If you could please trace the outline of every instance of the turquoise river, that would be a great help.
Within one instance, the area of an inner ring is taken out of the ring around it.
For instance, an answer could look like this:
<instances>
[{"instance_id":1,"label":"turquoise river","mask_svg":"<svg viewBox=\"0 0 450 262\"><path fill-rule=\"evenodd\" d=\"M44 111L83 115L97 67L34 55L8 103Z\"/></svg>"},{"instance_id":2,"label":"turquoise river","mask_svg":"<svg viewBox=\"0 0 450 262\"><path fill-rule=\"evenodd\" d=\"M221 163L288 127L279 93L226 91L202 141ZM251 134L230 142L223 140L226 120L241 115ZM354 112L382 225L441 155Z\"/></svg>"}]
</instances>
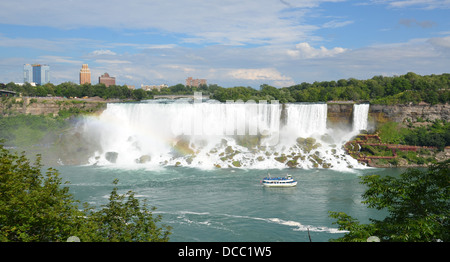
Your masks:
<instances>
[{"instance_id":1,"label":"turquoise river","mask_svg":"<svg viewBox=\"0 0 450 262\"><path fill-rule=\"evenodd\" d=\"M328 211L342 211L358 219L363 223L368 223L370 218L381 218L387 214L382 211L368 209L361 201L365 186L360 183L360 176L375 174L397 176L403 169L356 169L344 171L338 171L323 169L281 169L265 170L243 169L224 169L204 170L186 167L163 167L159 169L127 168L88 166L58 166L63 181L69 181L70 192L80 201L99 206L107 203L109 195L113 188L113 179L118 179L119 194L132 190L140 200L148 199L149 205L157 208L153 213L162 215L162 223L172 227L170 241L179 242L308 242L310 235L312 242L325 242L343 235L328 215ZM266 176L268 171L273 176L284 176L288 171L298 182L298 186L291 188L264 188L259 181Z\"/></svg>"}]
</instances>

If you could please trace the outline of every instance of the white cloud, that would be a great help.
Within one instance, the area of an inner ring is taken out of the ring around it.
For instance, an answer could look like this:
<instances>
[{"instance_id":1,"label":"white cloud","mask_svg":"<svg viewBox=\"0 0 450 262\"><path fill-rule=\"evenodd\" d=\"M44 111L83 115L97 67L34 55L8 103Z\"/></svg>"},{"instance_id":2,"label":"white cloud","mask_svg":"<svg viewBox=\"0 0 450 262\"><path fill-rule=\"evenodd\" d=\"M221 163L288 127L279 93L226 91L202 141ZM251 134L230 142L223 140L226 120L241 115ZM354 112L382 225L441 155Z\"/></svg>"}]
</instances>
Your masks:
<instances>
[{"instance_id":1,"label":"white cloud","mask_svg":"<svg viewBox=\"0 0 450 262\"><path fill-rule=\"evenodd\" d=\"M58 41L45 39L33 38L12 38L0 35L0 47L28 48L40 50L51 51L60 51L64 50L63 45L64 47L64 42L62 41Z\"/></svg>"},{"instance_id":2,"label":"white cloud","mask_svg":"<svg viewBox=\"0 0 450 262\"><path fill-rule=\"evenodd\" d=\"M94 48L99 48L103 44L101 41L83 38L41 38L19 37L9 37L5 36L0 33L0 47L17 48L25 48L29 49L56 52L65 52L70 49L77 49L81 47Z\"/></svg>"},{"instance_id":3,"label":"white cloud","mask_svg":"<svg viewBox=\"0 0 450 262\"><path fill-rule=\"evenodd\" d=\"M448 0L372 0L372 2L379 3L384 3L389 5L390 7L399 8L414 7L428 9L437 9L435 8L449 9L450 7L450 1Z\"/></svg>"},{"instance_id":4,"label":"white cloud","mask_svg":"<svg viewBox=\"0 0 450 262\"><path fill-rule=\"evenodd\" d=\"M191 67L189 67L178 65L162 65L162 67L171 69L184 72L187 73L191 73L195 72L195 69Z\"/></svg>"},{"instance_id":5,"label":"white cloud","mask_svg":"<svg viewBox=\"0 0 450 262\"><path fill-rule=\"evenodd\" d=\"M196 48L176 47L168 49L119 54L108 59L95 59L85 57L91 69L93 80L105 72L115 77L118 84L130 84L138 87L142 84L164 84L173 85L184 82L187 77L206 78L209 84L217 84L224 87L235 86L239 85L257 87L264 83L278 87L288 86L304 82L308 82L344 79L352 77L359 79L366 79L378 75L404 74L411 71L420 74L436 74L448 72L448 63L450 56L450 36L442 37L415 39L403 43L387 44L380 44L351 50L335 48L317 48L305 43L298 44L291 55L286 53L286 48L275 49L266 47L250 48L227 46L215 46L207 48ZM56 84L67 81L78 82L78 75L82 62L75 58L67 56L41 56L41 60L47 59L51 61L51 81ZM0 63L2 69L13 62L18 65L13 73L9 68L4 71L0 70L0 78L4 82L19 81L22 74L22 65L27 60L9 58L7 63ZM200 62L192 57L199 57L210 58ZM167 56L158 56L159 52L164 52Z\"/></svg>"},{"instance_id":6,"label":"white cloud","mask_svg":"<svg viewBox=\"0 0 450 262\"><path fill-rule=\"evenodd\" d=\"M137 49L168 49L176 47L178 45L172 44L145 44L127 43L112 43L108 45L112 47L131 47Z\"/></svg>"},{"instance_id":7,"label":"white cloud","mask_svg":"<svg viewBox=\"0 0 450 262\"><path fill-rule=\"evenodd\" d=\"M298 58L318 58L334 56L342 53L346 51L347 51L347 49L339 47L331 48L333 49L328 49L322 46L319 49L312 47L309 43L303 42L296 45L294 50L288 50L287 52L291 57Z\"/></svg>"},{"instance_id":8,"label":"white cloud","mask_svg":"<svg viewBox=\"0 0 450 262\"><path fill-rule=\"evenodd\" d=\"M434 45L445 48L450 48L450 36L446 36L448 37L437 38L439 37L433 38L432 38L428 41Z\"/></svg>"},{"instance_id":9,"label":"white cloud","mask_svg":"<svg viewBox=\"0 0 450 262\"><path fill-rule=\"evenodd\" d=\"M176 45L174 44L163 44L159 45L141 45L136 48L140 49L168 49L176 47Z\"/></svg>"},{"instance_id":10,"label":"white cloud","mask_svg":"<svg viewBox=\"0 0 450 262\"><path fill-rule=\"evenodd\" d=\"M299 43L289 56L284 49L276 50L264 47L254 48L238 48L230 46L218 46L202 49L179 47L163 50L168 56L156 56L154 52L144 52L133 54L123 54L115 56L110 60L106 59L99 59L88 62L93 75L107 72L116 77L117 84L131 84L137 86L144 84L164 84L172 85L184 82L187 77L206 78L209 84L216 84L226 87L239 85L257 87L264 83L279 87L288 86L303 82L345 79L351 77L361 79L370 78L376 75L402 74L411 71L419 74L442 73L448 70L448 60L450 56L450 37L427 39L414 39L407 42L391 44L380 44L352 50L337 48L316 48L306 43ZM73 66L72 77L63 81L76 81L81 64L66 64ZM51 67L52 73L52 81L56 79L58 69L56 65ZM194 57L215 58L200 61ZM61 57L68 60L76 60L69 57Z\"/></svg>"},{"instance_id":11,"label":"white cloud","mask_svg":"<svg viewBox=\"0 0 450 262\"><path fill-rule=\"evenodd\" d=\"M304 14L324 2L339 2L343 0L322 0L318 1L306 0L295 1L285 0L281 1L267 0L251 1L229 0L212 1L196 0L187 1L183 0L155 0L151 1L143 0L133 0L123 1L119 0L97 1L83 0L71 1L49 0L44 1L24 0L0 1L0 20L4 24L12 24L33 26L37 25L66 29L85 27L99 27L117 29L148 29L171 33L182 34L186 42L230 44L234 45L245 44L266 44L292 42L297 42L311 35L312 31L319 28L305 23Z\"/></svg>"},{"instance_id":12,"label":"white cloud","mask_svg":"<svg viewBox=\"0 0 450 262\"><path fill-rule=\"evenodd\" d=\"M326 23L321 27L326 28L337 28L346 26L350 24L354 23L354 21L341 21L333 20Z\"/></svg>"},{"instance_id":13,"label":"white cloud","mask_svg":"<svg viewBox=\"0 0 450 262\"><path fill-rule=\"evenodd\" d=\"M110 60L106 59L99 59L95 60L96 63L105 64L129 64L133 63L131 61L121 60L114 59Z\"/></svg>"},{"instance_id":14,"label":"white cloud","mask_svg":"<svg viewBox=\"0 0 450 262\"><path fill-rule=\"evenodd\" d=\"M352 77L360 79L365 79L370 78L376 75L384 75L403 74L409 72L414 72L420 74L438 74L448 72L448 63L450 55L450 48L436 48L445 46L449 43L450 39L439 39L413 39L406 42L391 44L380 44L347 51L341 55L326 57L320 59L298 60L288 64L278 70L286 74L295 75L296 82L303 81L309 82L316 81L345 79ZM295 74L289 71L289 68L294 68L299 72Z\"/></svg>"},{"instance_id":15,"label":"white cloud","mask_svg":"<svg viewBox=\"0 0 450 262\"><path fill-rule=\"evenodd\" d=\"M241 80L260 81L260 82L269 81L275 85L280 86L292 85L294 82L291 77L283 75L277 70L273 68L261 68L259 69L235 69L231 70L228 74L232 78Z\"/></svg>"},{"instance_id":16,"label":"white cloud","mask_svg":"<svg viewBox=\"0 0 450 262\"><path fill-rule=\"evenodd\" d=\"M116 53L110 50L106 50L100 49L102 50L96 50L90 53L90 54L95 56L106 55L116 55Z\"/></svg>"},{"instance_id":17,"label":"white cloud","mask_svg":"<svg viewBox=\"0 0 450 262\"><path fill-rule=\"evenodd\" d=\"M46 55L48 56L40 56L38 60L45 61L46 64L59 63L71 64L75 64L79 65L83 63L83 61L78 60L74 60L70 57L62 56L52 56Z\"/></svg>"}]
</instances>

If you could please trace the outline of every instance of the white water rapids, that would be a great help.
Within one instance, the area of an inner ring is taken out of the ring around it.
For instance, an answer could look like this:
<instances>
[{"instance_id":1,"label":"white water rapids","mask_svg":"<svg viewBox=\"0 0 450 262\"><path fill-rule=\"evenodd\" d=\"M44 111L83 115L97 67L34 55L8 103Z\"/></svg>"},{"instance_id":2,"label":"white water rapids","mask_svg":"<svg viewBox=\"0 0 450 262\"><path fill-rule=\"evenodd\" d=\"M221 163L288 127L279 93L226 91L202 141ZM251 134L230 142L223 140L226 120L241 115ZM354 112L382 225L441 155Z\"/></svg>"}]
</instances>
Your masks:
<instances>
[{"instance_id":1,"label":"white water rapids","mask_svg":"<svg viewBox=\"0 0 450 262\"><path fill-rule=\"evenodd\" d=\"M275 102L243 103L220 103L216 101L181 101L173 102L149 101L140 103L112 103L107 105L107 109L99 116L86 118L83 124L83 131L99 144L100 148L89 160L90 164L101 165L114 165L131 167L190 166L204 169L219 168L255 168L260 169L293 167L300 168L331 168L341 170L363 166L344 152L342 145L363 129L367 129L368 105L354 105L353 127L344 130L327 128L327 104L279 104Z\"/></svg>"}]
</instances>

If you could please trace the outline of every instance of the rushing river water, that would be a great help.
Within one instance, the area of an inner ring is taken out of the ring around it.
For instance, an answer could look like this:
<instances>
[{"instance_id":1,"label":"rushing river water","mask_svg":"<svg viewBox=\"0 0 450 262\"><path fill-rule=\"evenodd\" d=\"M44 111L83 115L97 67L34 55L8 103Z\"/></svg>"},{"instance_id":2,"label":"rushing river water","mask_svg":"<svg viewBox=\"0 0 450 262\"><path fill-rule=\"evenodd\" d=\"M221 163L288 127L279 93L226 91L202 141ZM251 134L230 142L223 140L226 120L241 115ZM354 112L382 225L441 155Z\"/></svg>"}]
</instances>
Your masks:
<instances>
[{"instance_id":1,"label":"rushing river water","mask_svg":"<svg viewBox=\"0 0 450 262\"><path fill-rule=\"evenodd\" d=\"M356 169L344 172L327 169L279 169L275 170L229 169L204 170L186 167L163 167L159 169L151 169L87 166L59 166L59 170L63 179L70 182L70 191L76 199L97 206L107 203L109 195L114 186L112 182L115 178L119 179L119 193L125 193L131 189L139 199L148 199L150 205L158 208L154 212L163 216L162 223L173 227L170 241L181 242L308 242L308 229L312 242L324 242L344 235L338 230L337 225L333 225L334 219L329 218L328 211L342 211L358 219L363 223L368 223L370 218L382 218L386 213L370 209L361 203L365 186L360 184L360 177L368 174L395 175L400 173L402 169ZM260 183L261 179L266 176L268 171L273 176L284 176L288 172L299 182L295 188L265 188Z\"/></svg>"},{"instance_id":2,"label":"rushing river water","mask_svg":"<svg viewBox=\"0 0 450 262\"><path fill-rule=\"evenodd\" d=\"M63 165L58 167L64 180L70 181L71 191L77 200L99 206L107 203L115 178L119 179L119 189L123 193L133 190L139 199L148 199L150 205L157 208L155 212L163 216L163 223L172 227L171 241L182 242L300 242L308 241L323 242L343 235L329 216L329 211L341 211L359 219L363 223L369 222L369 218L379 218L385 216L383 212L368 209L361 202L361 196L365 189L360 183L360 176L376 173L398 173L398 169L372 169L360 164L345 152L342 145L368 126L368 104L354 105L351 124L341 128L327 127L327 103L279 104L275 101L254 103L221 103L210 101L195 100L191 101L149 101L140 103L110 104L99 117L88 117L79 123L77 131L95 151L86 165ZM260 182L268 172L273 176L285 176L288 171L299 183L293 188L264 188Z\"/></svg>"}]
</instances>

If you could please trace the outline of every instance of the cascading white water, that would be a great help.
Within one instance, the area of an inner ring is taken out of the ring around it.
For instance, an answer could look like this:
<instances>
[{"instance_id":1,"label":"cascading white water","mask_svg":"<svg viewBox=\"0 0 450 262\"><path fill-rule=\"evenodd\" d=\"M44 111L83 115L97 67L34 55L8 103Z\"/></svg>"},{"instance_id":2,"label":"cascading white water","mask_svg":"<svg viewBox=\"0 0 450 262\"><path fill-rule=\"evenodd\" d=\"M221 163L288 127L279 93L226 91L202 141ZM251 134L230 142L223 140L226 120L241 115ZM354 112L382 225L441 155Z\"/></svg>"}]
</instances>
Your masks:
<instances>
[{"instance_id":1,"label":"cascading white water","mask_svg":"<svg viewBox=\"0 0 450 262\"><path fill-rule=\"evenodd\" d=\"M368 118L369 108L370 104L354 104L353 109L353 130L354 132L358 132L361 130L367 130L368 126Z\"/></svg>"},{"instance_id":2,"label":"cascading white water","mask_svg":"<svg viewBox=\"0 0 450 262\"><path fill-rule=\"evenodd\" d=\"M286 104L287 115L286 124L284 128L289 131L301 137L320 136L326 133L327 113L327 104L323 103L324 104Z\"/></svg>"},{"instance_id":3,"label":"cascading white water","mask_svg":"<svg viewBox=\"0 0 450 262\"><path fill-rule=\"evenodd\" d=\"M84 132L97 140L101 148L90 159L90 164L146 167L159 166L188 166L202 168L233 167L256 168L264 169L293 167L306 168L321 167L339 169L360 166L357 161L345 154L340 138L335 136L335 131L326 129L327 104L291 104L281 105L277 103L250 103L220 103L216 101L196 102L163 102L153 101L145 103L108 104L107 108L98 118L88 117L84 124Z\"/></svg>"}]
</instances>

